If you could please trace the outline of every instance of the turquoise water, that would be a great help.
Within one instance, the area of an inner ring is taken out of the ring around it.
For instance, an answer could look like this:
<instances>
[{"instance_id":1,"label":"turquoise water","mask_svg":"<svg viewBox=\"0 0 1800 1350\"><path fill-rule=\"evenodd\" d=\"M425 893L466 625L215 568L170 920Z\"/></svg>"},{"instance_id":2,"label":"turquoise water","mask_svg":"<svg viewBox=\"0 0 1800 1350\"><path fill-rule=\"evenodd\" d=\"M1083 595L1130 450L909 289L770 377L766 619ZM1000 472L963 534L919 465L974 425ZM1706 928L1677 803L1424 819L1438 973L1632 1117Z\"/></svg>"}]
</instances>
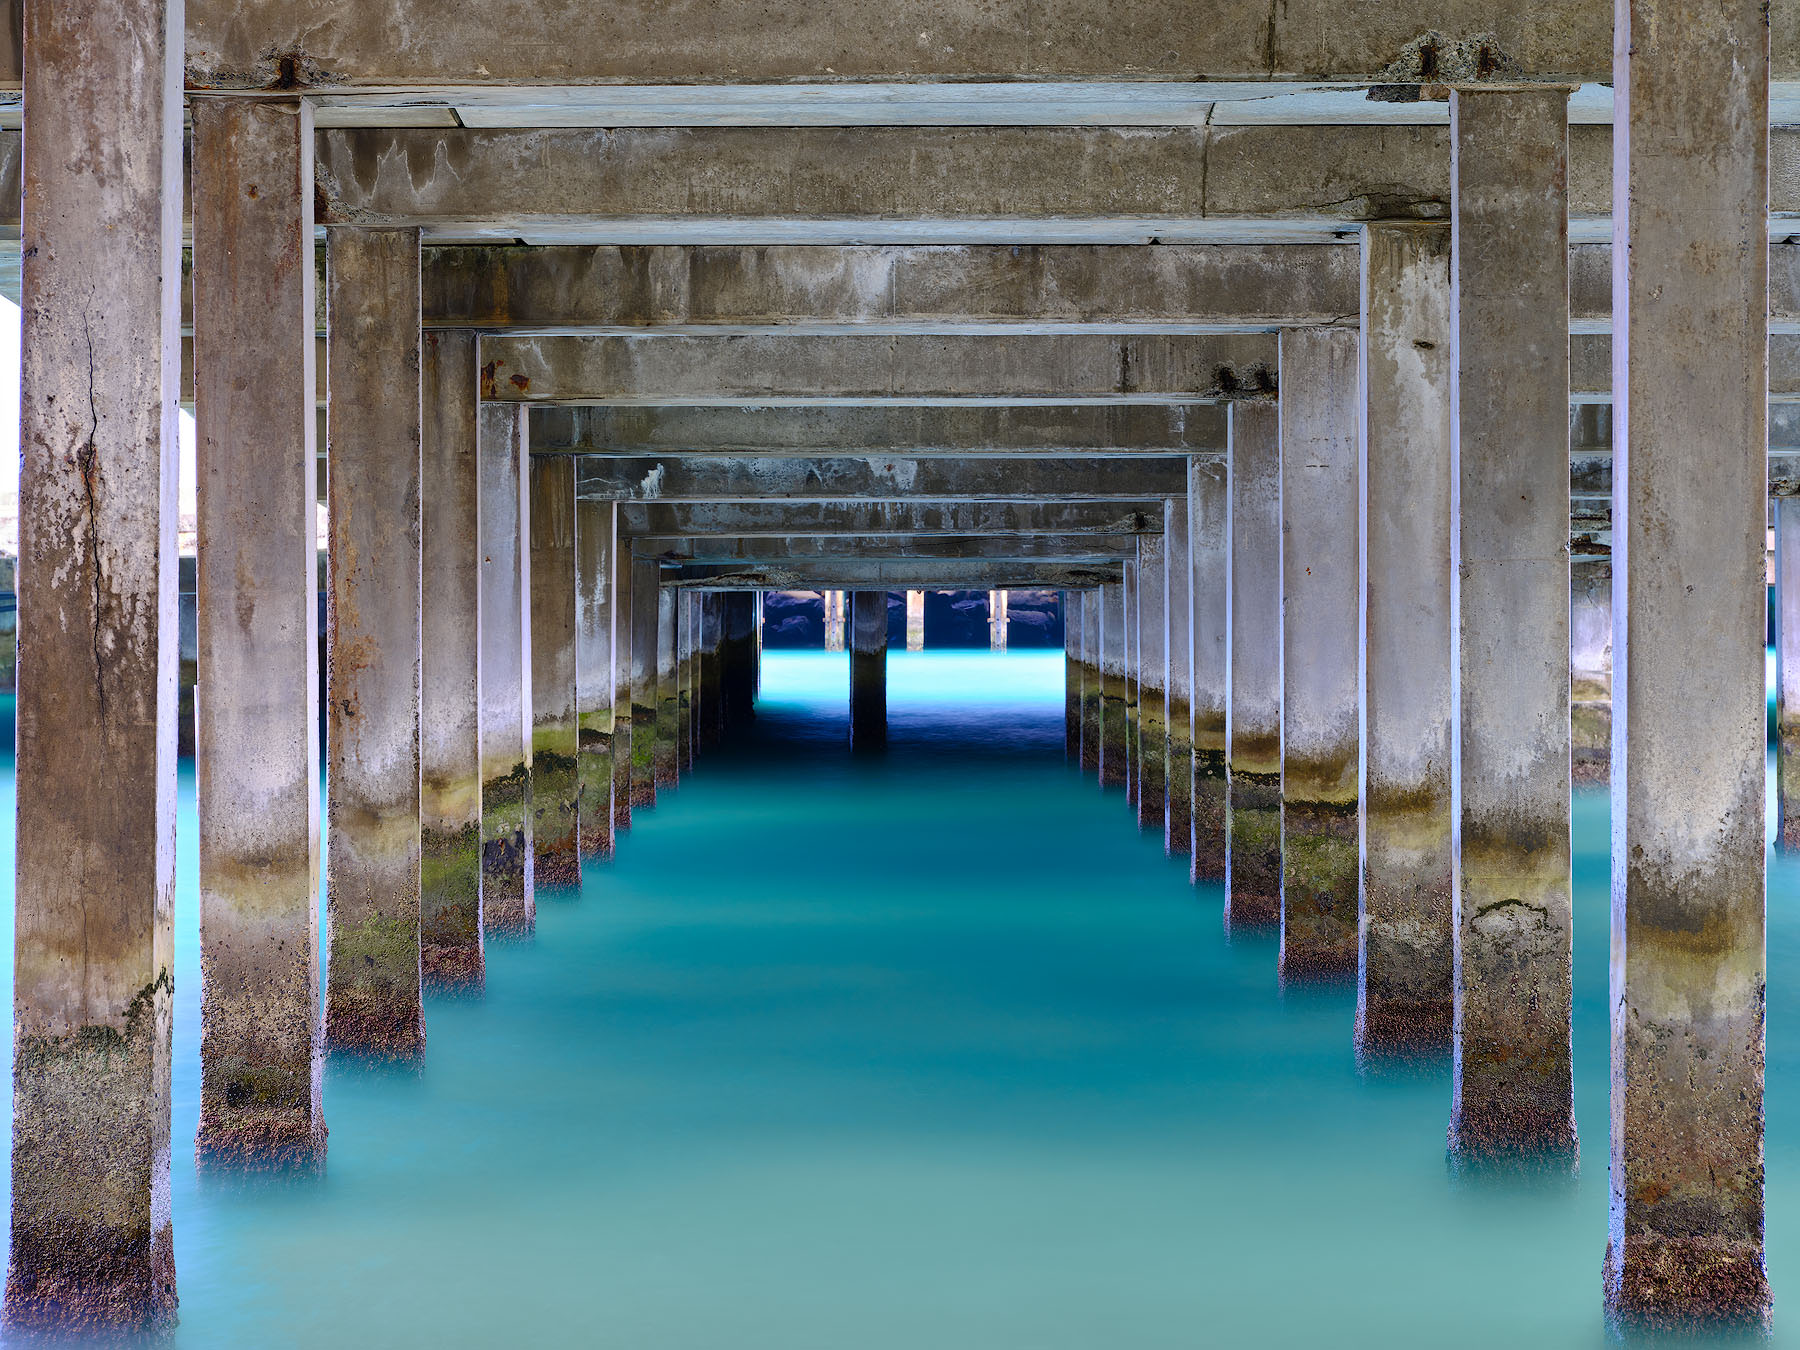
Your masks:
<instances>
[{"instance_id":1,"label":"turquoise water","mask_svg":"<svg viewBox=\"0 0 1800 1350\"><path fill-rule=\"evenodd\" d=\"M1193 888L1124 806L1063 763L1061 655L897 654L890 659L893 749L882 761L845 755L846 657L770 653L760 719L744 746L714 756L636 825L613 867L593 870L579 900L542 904L536 941L491 948L487 998L429 1005L429 1067L411 1078L333 1067L326 1080L331 1163L323 1181L230 1185L196 1179L198 965L192 775L183 778L176 1033L174 1206L183 1347L601 1345L631 1350L1142 1350L1165 1347L1592 1347L1605 1344L1599 1292L1606 1221L1607 803L1598 793L1577 800L1576 1065L1583 1162L1571 1183L1451 1183L1444 1161L1448 1071L1359 1078L1351 1051L1352 991L1281 992L1272 940L1224 940L1218 888ZM1800 1023L1800 873L1777 860L1770 877L1769 1260L1778 1300L1775 1344L1800 1347L1800 1108L1794 1030ZM0 803L0 851L12 849L11 803Z\"/></svg>"}]
</instances>

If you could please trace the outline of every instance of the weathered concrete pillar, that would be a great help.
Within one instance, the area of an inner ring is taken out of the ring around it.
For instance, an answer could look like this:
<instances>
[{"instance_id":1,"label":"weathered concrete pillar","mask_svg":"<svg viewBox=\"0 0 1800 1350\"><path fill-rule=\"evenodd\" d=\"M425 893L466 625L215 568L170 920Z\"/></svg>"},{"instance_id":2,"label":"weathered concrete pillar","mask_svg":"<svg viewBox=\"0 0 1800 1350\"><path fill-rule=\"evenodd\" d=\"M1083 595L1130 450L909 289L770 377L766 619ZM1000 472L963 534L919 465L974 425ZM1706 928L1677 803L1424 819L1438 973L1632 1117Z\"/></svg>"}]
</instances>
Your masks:
<instances>
[{"instance_id":1,"label":"weathered concrete pillar","mask_svg":"<svg viewBox=\"0 0 1800 1350\"><path fill-rule=\"evenodd\" d=\"M656 738L654 754L654 775L657 788L677 786L680 776L679 753L679 714L680 700L678 636L678 592L671 588L659 586L656 606L657 626L655 655L657 699L656 708Z\"/></svg>"},{"instance_id":2,"label":"weathered concrete pillar","mask_svg":"<svg viewBox=\"0 0 1800 1350\"><path fill-rule=\"evenodd\" d=\"M1009 601L1008 592L1004 590L994 590L989 592L990 650L997 652L1004 652L1008 649L1009 625Z\"/></svg>"},{"instance_id":3,"label":"weathered concrete pillar","mask_svg":"<svg viewBox=\"0 0 1800 1350\"><path fill-rule=\"evenodd\" d=\"M677 743L678 769L681 773L691 772L693 763L693 717L695 702L694 673L694 635L696 615L693 593L688 591L675 592L676 616Z\"/></svg>"},{"instance_id":4,"label":"weathered concrete pillar","mask_svg":"<svg viewBox=\"0 0 1800 1350\"><path fill-rule=\"evenodd\" d=\"M1573 1156L1575 1145L1571 1067L1572 947L1570 789L1567 89L1550 86L1528 89L1456 89L1451 98L1453 158L1454 498L1452 576L1457 587L1455 735L1455 986L1451 1150L1464 1158L1547 1152Z\"/></svg>"},{"instance_id":5,"label":"weathered concrete pillar","mask_svg":"<svg viewBox=\"0 0 1800 1350\"><path fill-rule=\"evenodd\" d=\"M1128 804L1135 810L1138 801L1142 752L1140 741L1141 650L1139 633L1140 615L1137 561L1128 559L1124 565L1123 596L1123 630L1124 652L1121 686L1123 692L1125 725L1124 764L1124 783Z\"/></svg>"},{"instance_id":6,"label":"weathered concrete pillar","mask_svg":"<svg viewBox=\"0 0 1800 1350\"><path fill-rule=\"evenodd\" d=\"M723 595L723 629L721 664L725 708L729 726L744 723L754 717L756 648L756 596L747 592L730 592Z\"/></svg>"},{"instance_id":7,"label":"weathered concrete pillar","mask_svg":"<svg viewBox=\"0 0 1800 1350\"><path fill-rule=\"evenodd\" d=\"M1571 623L1572 735L1572 774L1575 785L1603 785L1610 780L1612 705L1612 598L1613 570L1610 556L1576 556L1571 559L1572 593Z\"/></svg>"},{"instance_id":8,"label":"weathered concrete pillar","mask_svg":"<svg viewBox=\"0 0 1800 1350\"><path fill-rule=\"evenodd\" d=\"M1189 461L1189 586L1192 664L1191 729L1194 763L1191 797L1191 877L1196 882L1225 882L1227 873L1227 711L1230 685L1229 600L1230 576L1230 502L1228 466L1224 460L1194 457Z\"/></svg>"},{"instance_id":9,"label":"weathered concrete pillar","mask_svg":"<svg viewBox=\"0 0 1800 1350\"><path fill-rule=\"evenodd\" d=\"M847 647L846 592L827 589L823 594L825 634L825 651L834 653L845 651Z\"/></svg>"},{"instance_id":10,"label":"weathered concrete pillar","mask_svg":"<svg viewBox=\"0 0 1800 1350\"><path fill-rule=\"evenodd\" d=\"M169 1197L170 1102L176 775L176 599L175 514L181 263L183 7L178 0L103 0L79 6L36 0L24 5L25 95L32 109L24 149L16 884L11 1243L4 1312L9 1325L51 1331L156 1327L174 1321L176 1299Z\"/></svg>"},{"instance_id":11,"label":"weathered concrete pillar","mask_svg":"<svg viewBox=\"0 0 1800 1350\"><path fill-rule=\"evenodd\" d=\"M1363 680L1361 944L1356 1045L1364 1060L1449 1050L1452 1015L1452 742L1451 409L1450 239L1448 226L1380 222L1365 228L1363 247L1363 383L1360 461L1362 514Z\"/></svg>"},{"instance_id":12,"label":"weathered concrete pillar","mask_svg":"<svg viewBox=\"0 0 1800 1350\"><path fill-rule=\"evenodd\" d=\"M634 710L635 648L633 588L636 574L629 538L620 531L615 534L610 573L613 581L613 715L612 726L613 818L615 839L631 829L633 807L635 724ZM615 527L619 521L615 507Z\"/></svg>"},{"instance_id":13,"label":"weathered concrete pillar","mask_svg":"<svg viewBox=\"0 0 1800 1350\"><path fill-rule=\"evenodd\" d=\"M327 243L329 559L328 794L326 1041L330 1049L386 1059L413 1060L423 1054L425 1030L422 1006L420 720L422 406L421 402L420 233L416 228L332 229Z\"/></svg>"},{"instance_id":14,"label":"weathered concrete pillar","mask_svg":"<svg viewBox=\"0 0 1800 1350\"><path fill-rule=\"evenodd\" d=\"M535 930L535 863L532 827L532 685L530 669L530 514L526 412L518 406L485 404L479 414L481 581L481 697L483 892L484 926L489 935L527 937Z\"/></svg>"},{"instance_id":15,"label":"weathered concrete pillar","mask_svg":"<svg viewBox=\"0 0 1800 1350\"><path fill-rule=\"evenodd\" d=\"M299 101L197 100L194 109L195 351L198 493L197 665L204 692L196 706L202 985L201 1108L197 1153L203 1164L318 1167L324 1160L326 1131L321 1110L318 897L320 836L316 564L316 466L311 114Z\"/></svg>"},{"instance_id":16,"label":"weathered concrete pillar","mask_svg":"<svg viewBox=\"0 0 1800 1350\"><path fill-rule=\"evenodd\" d=\"M434 330L424 335L422 529L421 683L422 965L427 989L476 992L483 987L485 970L482 922L480 601L481 578L478 337L470 331Z\"/></svg>"},{"instance_id":17,"label":"weathered concrete pillar","mask_svg":"<svg viewBox=\"0 0 1800 1350\"><path fill-rule=\"evenodd\" d=\"M921 590L906 591L907 651L912 652L924 651L925 643L925 592Z\"/></svg>"},{"instance_id":18,"label":"weathered concrete pillar","mask_svg":"<svg viewBox=\"0 0 1800 1350\"><path fill-rule=\"evenodd\" d=\"M1800 849L1800 763L1795 760L1800 748L1800 498L1782 497L1774 500L1772 512L1775 522L1777 694L1776 709L1776 744L1778 841L1784 850Z\"/></svg>"},{"instance_id":19,"label":"weathered concrete pillar","mask_svg":"<svg viewBox=\"0 0 1800 1350\"><path fill-rule=\"evenodd\" d=\"M1281 553L1281 502L1279 409L1274 403L1234 403L1229 416L1229 650L1226 928L1275 928L1281 921L1282 694Z\"/></svg>"},{"instance_id":20,"label":"weathered concrete pillar","mask_svg":"<svg viewBox=\"0 0 1800 1350\"><path fill-rule=\"evenodd\" d=\"M578 770L579 732L576 699L577 610L575 549L575 463L568 455L529 456L530 622L528 635L532 717L531 791L535 887L577 892L581 885Z\"/></svg>"},{"instance_id":21,"label":"weathered concrete pillar","mask_svg":"<svg viewBox=\"0 0 1800 1350\"><path fill-rule=\"evenodd\" d=\"M701 750L714 749L723 739L725 725L725 697L722 654L724 609L724 594L716 592L706 592L701 595L702 641L700 667L703 707L699 745Z\"/></svg>"},{"instance_id":22,"label":"weathered concrete pillar","mask_svg":"<svg viewBox=\"0 0 1800 1350\"><path fill-rule=\"evenodd\" d=\"M1192 738L1192 617L1191 566L1188 543L1189 509L1185 495L1165 502L1164 558L1167 664L1167 704L1165 850L1169 856L1188 856L1192 846L1193 743Z\"/></svg>"},{"instance_id":23,"label":"weathered concrete pillar","mask_svg":"<svg viewBox=\"0 0 1800 1350\"><path fill-rule=\"evenodd\" d=\"M658 652L660 621L660 564L653 558L648 559L632 556L631 612L632 646L631 654L633 727L631 753L631 806L636 809L656 806L658 745Z\"/></svg>"},{"instance_id":24,"label":"weathered concrete pillar","mask_svg":"<svg viewBox=\"0 0 1800 1350\"><path fill-rule=\"evenodd\" d=\"M1349 977L1356 971L1358 954L1358 763L1358 335L1352 328L1288 329L1279 339L1283 389L1280 409L1282 545L1282 931L1280 970L1283 980Z\"/></svg>"},{"instance_id":25,"label":"weathered concrete pillar","mask_svg":"<svg viewBox=\"0 0 1800 1350\"><path fill-rule=\"evenodd\" d=\"M1101 652L1101 618L1103 599L1101 591L1096 589L1081 593L1080 615L1083 654L1082 697L1081 770L1086 774L1098 777L1101 759L1103 692Z\"/></svg>"},{"instance_id":26,"label":"weathered concrete pillar","mask_svg":"<svg viewBox=\"0 0 1800 1350\"><path fill-rule=\"evenodd\" d=\"M613 759L614 712L616 503L576 499L576 574L577 596L576 661L576 706L578 730L578 808L580 852L583 860L611 860L615 850L614 766Z\"/></svg>"},{"instance_id":27,"label":"weathered concrete pillar","mask_svg":"<svg viewBox=\"0 0 1800 1350\"><path fill-rule=\"evenodd\" d=\"M1770 1306L1763 1252L1764 903L1765 747L1764 677L1768 302L1768 8L1716 0L1621 0L1615 11L1614 339L1614 622L1620 678L1614 695L1611 1223L1605 1287L1611 1312L1623 1322L1763 1322Z\"/></svg>"},{"instance_id":28,"label":"weathered concrete pillar","mask_svg":"<svg viewBox=\"0 0 1800 1350\"><path fill-rule=\"evenodd\" d=\"M1138 542L1138 643L1141 661L1139 706L1138 817L1140 829L1166 831L1167 796L1166 781L1168 724L1167 717L1167 627L1164 540L1162 535L1141 535Z\"/></svg>"},{"instance_id":29,"label":"weathered concrete pillar","mask_svg":"<svg viewBox=\"0 0 1800 1350\"><path fill-rule=\"evenodd\" d=\"M1110 583L1099 588L1099 640L1102 690L1100 738L1099 776L1102 787L1119 787L1125 784L1127 771L1126 752L1128 726L1125 661L1126 657L1126 624L1125 591L1122 583Z\"/></svg>"},{"instance_id":30,"label":"weathered concrete pillar","mask_svg":"<svg viewBox=\"0 0 1800 1350\"><path fill-rule=\"evenodd\" d=\"M1080 609L1081 592L1069 592L1064 595L1063 604L1065 616L1065 758L1078 763L1081 756L1081 716L1082 686Z\"/></svg>"},{"instance_id":31,"label":"weathered concrete pillar","mask_svg":"<svg viewBox=\"0 0 1800 1350\"><path fill-rule=\"evenodd\" d=\"M850 729L852 748L861 751L877 750L885 746L887 738L887 598L885 592L859 591L851 594L851 664Z\"/></svg>"}]
</instances>

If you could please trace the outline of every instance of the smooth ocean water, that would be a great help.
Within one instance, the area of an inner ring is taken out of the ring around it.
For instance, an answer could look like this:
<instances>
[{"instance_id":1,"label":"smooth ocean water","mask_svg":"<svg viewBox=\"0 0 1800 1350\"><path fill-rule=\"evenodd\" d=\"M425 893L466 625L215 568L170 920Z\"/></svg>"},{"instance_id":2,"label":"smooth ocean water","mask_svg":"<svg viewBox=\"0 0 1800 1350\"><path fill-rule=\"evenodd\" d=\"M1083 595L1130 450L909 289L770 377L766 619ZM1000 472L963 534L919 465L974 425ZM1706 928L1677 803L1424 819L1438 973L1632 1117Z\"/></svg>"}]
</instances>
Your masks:
<instances>
[{"instance_id":1,"label":"smooth ocean water","mask_svg":"<svg viewBox=\"0 0 1800 1350\"><path fill-rule=\"evenodd\" d=\"M329 1070L330 1168L323 1182L232 1185L196 1180L198 942L191 772L182 778L173 1191L183 1347L617 1346L629 1350L1142 1350L1166 1347L1592 1347L1604 1344L1599 1281L1606 1226L1607 799L1591 793L1576 801L1576 1050L1583 1164L1570 1183L1452 1183L1444 1159L1448 1072L1362 1079L1351 1056L1352 991L1281 992L1272 940L1224 940L1218 888L1194 889L1125 807L1063 763L1061 654L892 656L893 748L883 761L854 764L843 751L846 657L770 653L756 731L735 752L716 754L635 826L614 866L593 871L579 900L541 904L536 941L491 948L486 999L429 1004L429 1065L420 1077ZM1800 924L1796 865L1777 859L1769 876L1768 1252L1777 1298L1775 1345L1800 1347ZM0 876L11 882L11 765L0 811Z\"/></svg>"}]
</instances>

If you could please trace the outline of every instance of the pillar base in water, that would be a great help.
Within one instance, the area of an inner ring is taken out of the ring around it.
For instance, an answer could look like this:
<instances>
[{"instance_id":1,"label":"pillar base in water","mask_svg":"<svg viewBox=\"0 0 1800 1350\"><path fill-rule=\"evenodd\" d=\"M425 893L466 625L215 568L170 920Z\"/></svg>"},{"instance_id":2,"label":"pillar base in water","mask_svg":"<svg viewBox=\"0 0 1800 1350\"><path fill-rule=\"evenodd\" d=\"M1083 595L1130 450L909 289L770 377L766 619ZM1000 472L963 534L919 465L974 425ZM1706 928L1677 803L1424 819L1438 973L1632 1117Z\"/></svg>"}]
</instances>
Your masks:
<instances>
[{"instance_id":1,"label":"pillar base in water","mask_svg":"<svg viewBox=\"0 0 1800 1350\"><path fill-rule=\"evenodd\" d=\"M528 844L521 834L488 841L484 846L483 868L484 882L484 931L490 936L506 938L530 937L535 933L534 866Z\"/></svg>"},{"instance_id":2,"label":"pillar base in water","mask_svg":"<svg viewBox=\"0 0 1800 1350\"><path fill-rule=\"evenodd\" d=\"M3 1324L7 1330L55 1336L115 1332L155 1333L170 1330L179 1319L171 1225L165 1222L155 1233L140 1233L104 1226L71 1224L55 1233L38 1232L26 1243L15 1233L6 1284Z\"/></svg>"},{"instance_id":3,"label":"pillar base in water","mask_svg":"<svg viewBox=\"0 0 1800 1350\"><path fill-rule=\"evenodd\" d=\"M470 995L483 993L485 986L485 957L480 947L428 945L422 945L421 957L424 986L428 992L446 995Z\"/></svg>"},{"instance_id":4,"label":"pillar base in water","mask_svg":"<svg viewBox=\"0 0 1800 1350\"><path fill-rule=\"evenodd\" d=\"M1279 929L1281 921L1281 827L1279 774L1232 774L1227 819L1229 842L1227 860L1225 923L1227 932Z\"/></svg>"},{"instance_id":5,"label":"pillar base in water","mask_svg":"<svg viewBox=\"0 0 1800 1350\"><path fill-rule=\"evenodd\" d=\"M422 884L421 967L425 989L436 992L479 992L484 985L484 959L481 942L481 879L482 849L479 826L472 823L457 831L426 829L422 836Z\"/></svg>"},{"instance_id":6,"label":"pillar base in water","mask_svg":"<svg viewBox=\"0 0 1800 1350\"><path fill-rule=\"evenodd\" d=\"M1283 805L1282 939L1278 970L1284 981L1327 981L1352 978L1357 972L1359 950L1359 828L1356 802L1288 801Z\"/></svg>"},{"instance_id":7,"label":"pillar base in water","mask_svg":"<svg viewBox=\"0 0 1800 1350\"><path fill-rule=\"evenodd\" d=\"M534 890L550 889L578 893L581 884L577 773L579 766L576 757L539 751L534 753L532 774Z\"/></svg>"},{"instance_id":8,"label":"pillar base in water","mask_svg":"<svg viewBox=\"0 0 1800 1350\"><path fill-rule=\"evenodd\" d=\"M422 1062L425 1051L425 1028L421 1009L416 999L364 990L329 990L325 1037L327 1050L334 1055L394 1063Z\"/></svg>"},{"instance_id":9,"label":"pillar base in water","mask_svg":"<svg viewBox=\"0 0 1800 1350\"><path fill-rule=\"evenodd\" d=\"M1223 751L1195 749L1190 807L1191 825L1190 851L1191 855L1190 876L1194 883L1224 883L1227 871L1227 784Z\"/></svg>"},{"instance_id":10,"label":"pillar base in water","mask_svg":"<svg viewBox=\"0 0 1800 1350\"><path fill-rule=\"evenodd\" d=\"M1373 1007L1365 994L1360 993L1353 1037L1358 1065L1366 1071L1447 1059L1452 1051L1453 1013L1449 999L1416 1002L1390 998Z\"/></svg>"},{"instance_id":11,"label":"pillar base in water","mask_svg":"<svg viewBox=\"0 0 1800 1350\"><path fill-rule=\"evenodd\" d=\"M1616 1331L1671 1331L1691 1334L1735 1330L1767 1330L1773 1305L1760 1244L1726 1242L1714 1239L1640 1236L1626 1240L1626 1259L1619 1261L1619 1239L1609 1241L1603 1270L1607 1320Z\"/></svg>"},{"instance_id":12,"label":"pillar base in water","mask_svg":"<svg viewBox=\"0 0 1800 1350\"><path fill-rule=\"evenodd\" d=\"M196 1144L196 1163L201 1169L221 1172L268 1171L323 1173L326 1164L328 1130L322 1121L311 1120L305 1112L236 1110L224 1112L222 1120L203 1109Z\"/></svg>"}]
</instances>

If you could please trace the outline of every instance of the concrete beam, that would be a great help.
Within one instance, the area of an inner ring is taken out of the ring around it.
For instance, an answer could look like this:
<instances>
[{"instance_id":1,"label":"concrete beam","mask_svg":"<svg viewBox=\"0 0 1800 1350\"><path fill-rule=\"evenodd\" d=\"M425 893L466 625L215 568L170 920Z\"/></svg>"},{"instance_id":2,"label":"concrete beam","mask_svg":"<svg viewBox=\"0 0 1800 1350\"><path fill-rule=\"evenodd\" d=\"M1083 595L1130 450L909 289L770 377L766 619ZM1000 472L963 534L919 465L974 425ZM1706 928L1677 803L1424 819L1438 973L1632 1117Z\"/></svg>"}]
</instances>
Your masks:
<instances>
[{"instance_id":1,"label":"concrete beam","mask_svg":"<svg viewBox=\"0 0 1800 1350\"><path fill-rule=\"evenodd\" d=\"M1180 495L1185 485L1185 462L1180 459L1026 459L1010 457L923 458L796 458L744 459L724 456L657 459L592 458L583 462L580 492L585 499L641 502L834 501L863 498L881 500L999 501L1028 496L1035 500L1095 501L1109 499L1141 499Z\"/></svg>"},{"instance_id":2,"label":"concrete beam","mask_svg":"<svg viewBox=\"0 0 1800 1350\"><path fill-rule=\"evenodd\" d=\"M875 539L851 535L835 536L808 535L757 538L707 537L634 537L633 550L668 564L767 565L801 561L867 558L894 560L954 559L1010 562L1028 560L1067 563L1100 563L1137 557L1140 538L1158 536L1134 534L1090 534L1086 535L958 536L941 535L897 536Z\"/></svg>"},{"instance_id":3,"label":"concrete beam","mask_svg":"<svg viewBox=\"0 0 1800 1350\"><path fill-rule=\"evenodd\" d=\"M629 536L774 538L842 535L865 539L935 535L1017 536L1043 534L1116 534L1158 532L1162 527L1162 502L1153 500L1055 502L1025 501L960 502L854 501L835 499L791 503L775 501L668 503L621 503L618 508L621 532Z\"/></svg>"},{"instance_id":4,"label":"concrete beam","mask_svg":"<svg viewBox=\"0 0 1800 1350\"><path fill-rule=\"evenodd\" d=\"M788 565L725 567L697 566L663 570L663 585L702 590L869 590L946 589L951 590L1040 589L1084 589L1123 582L1121 563L1067 564L1034 561L952 560L872 560L818 561Z\"/></svg>"}]
</instances>

